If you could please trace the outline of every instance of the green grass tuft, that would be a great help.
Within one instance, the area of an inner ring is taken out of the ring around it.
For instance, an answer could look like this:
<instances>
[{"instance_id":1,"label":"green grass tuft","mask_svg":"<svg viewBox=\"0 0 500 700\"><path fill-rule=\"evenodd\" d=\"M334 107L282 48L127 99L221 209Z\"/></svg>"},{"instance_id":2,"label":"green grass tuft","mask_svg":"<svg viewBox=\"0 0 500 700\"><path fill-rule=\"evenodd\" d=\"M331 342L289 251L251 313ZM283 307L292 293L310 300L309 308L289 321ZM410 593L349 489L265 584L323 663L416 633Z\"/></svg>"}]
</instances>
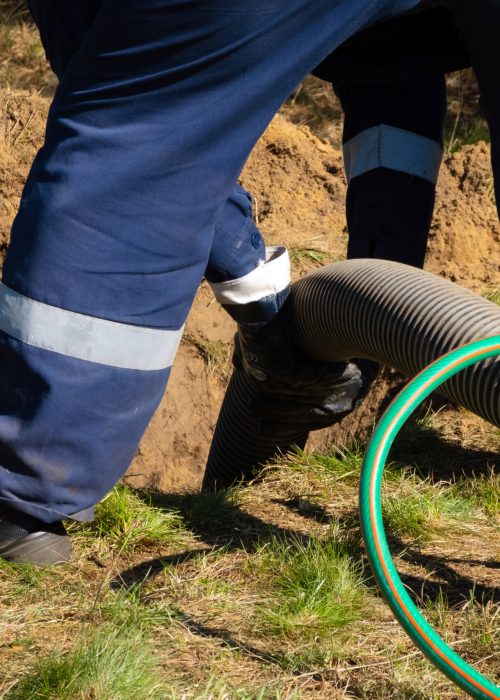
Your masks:
<instances>
[{"instance_id":1,"label":"green grass tuft","mask_svg":"<svg viewBox=\"0 0 500 700\"><path fill-rule=\"evenodd\" d=\"M353 443L344 449L336 447L331 453L321 452L315 452L307 455L304 451L297 449L295 455L285 464L293 470L316 474L318 477L327 479L342 480L348 484L358 483L364 456L364 452L361 446L357 443Z\"/></svg>"},{"instance_id":2,"label":"green grass tuft","mask_svg":"<svg viewBox=\"0 0 500 700\"><path fill-rule=\"evenodd\" d=\"M151 598L146 584L138 583L124 590L118 590L109 594L94 612L103 621L116 627L127 626L136 630L140 630L144 633L150 633L157 627L168 625L178 614L170 607Z\"/></svg>"},{"instance_id":3,"label":"green grass tuft","mask_svg":"<svg viewBox=\"0 0 500 700\"><path fill-rule=\"evenodd\" d=\"M488 474L480 477L472 478L462 478L454 487L454 491L463 498L470 499L476 507L481 509L490 516L496 518L500 518L500 474L496 473L492 467Z\"/></svg>"},{"instance_id":4,"label":"green grass tuft","mask_svg":"<svg viewBox=\"0 0 500 700\"><path fill-rule=\"evenodd\" d=\"M108 625L90 637L85 635L81 637L73 650L67 653L53 652L35 662L31 670L27 672L7 695L5 700L89 700L162 700L165 696L166 688L158 683L158 663L151 643L142 632L127 624L119 627Z\"/></svg>"},{"instance_id":5,"label":"green grass tuft","mask_svg":"<svg viewBox=\"0 0 500 700\"><path fill-rule=\"evenodd\" d=\"M359 620L362 614L365 597L360 568L349 555L344 545L331 538L324 540L312 535L305 543L299 539L288 541L274 539L265 544L258 554L257 563L263 573L270 577L269 585L270 597L256 614L267 633L304 641L312 640L326 636L334 631L347 626Z\"/></svg>"},{"instance_id":6,"label":"green grass tuft","mask_svg":"<svg viewBox=\"0 0 500 700\"><path fill-rule=\"evenodd\" d=\"M397 490L386 494L383 499L383 518L387 528L393 535L400 537L407 537L419 542L425 542L430 540L438 533L442 534L447 531L454 532L465 527L467 522L477 518L478 512L471 500L463 497L451 486L443 484L432 484L428 481L420 479L409 471L401 473Z\"/></svg>"},{"instance_id":7,"label":"green grass tuft","mask_svg":"<svg viewBox=\"0 0 500 700\"><path fill-rule=\"evenodd\" d=\"M311 247L291 247L289 250L290 261L292 265L296 265L305 264L314 267L318 267L325 264L329 261L330 257L327 251Z\"/></svg>"},{"instance_id":8,"label":"green grass tuft","mask_svg":"<svg viewBox=\"0 0 500 700\"><path fill-rule=\"evenodd\" d=\"M495 289L491 291L486 295L487 299L498 305L500 305L500 289Z\"/></svg>"},{"instance_id":9,"label":"green grass tuft","mask_svg":"<svg viewBox=\"0 0 500 700\"><path fill-rule=\"evenodd\" d=\"M177 512L167 512L144 501L129 488L123 485L117 485L96 508L95 518L93 522L84 525L76 524L70 525L69 530L78 536L88 538L98 538L105 541L107 545L121 552L129 552L135 549L153 546L167 546L175 544L182 540L184 533L181 519Z\"/></svg>"},{"instance_id":10,"label":"green grass tuft","mask_svg":"<svg viewBox=\"0 0 500 700\"><path fill-rule=\"evenodd\" d=\"M57 571L55 574L53 569L43 569L31 564L17 564L4 560L0 558L0 576L5 580L9 580L9 596L12 597L31 595L43 592L50 586L52 581L57 578Z\"/></svg>"}]
</instances>

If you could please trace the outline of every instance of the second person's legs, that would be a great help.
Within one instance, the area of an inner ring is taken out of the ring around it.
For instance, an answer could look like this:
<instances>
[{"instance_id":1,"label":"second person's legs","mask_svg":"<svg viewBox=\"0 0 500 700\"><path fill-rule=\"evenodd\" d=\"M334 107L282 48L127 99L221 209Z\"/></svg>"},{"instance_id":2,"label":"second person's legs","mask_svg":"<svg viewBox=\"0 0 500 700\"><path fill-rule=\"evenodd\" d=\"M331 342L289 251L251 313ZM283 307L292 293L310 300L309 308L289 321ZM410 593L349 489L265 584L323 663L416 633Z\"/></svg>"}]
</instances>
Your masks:
<instances>
[{"instance_id":1,"label":"second person's legs","mask_svg":"<svg viewBox=\"0 0 500 700\"><path fill-rule=\"evenodd\" d=\"M463 42L467 48L478 80L481 97L481 105L488 123L491 139L491 155L495 189L497 209L500 216L500 84L498 78L498 68L500 64L500 51L498 38L500 34L500 0L478 0L471 2L464 0L436 0L436 4L443 4L448 7L452 18Z\"/></svg>"},{"instance_id":2,"label":"second person's legs","mask_svg":"<svg viewBox=\"0 0 500 700\"><path fill-rule=\"evenodd\" d=\"M334 86L343 106L345 117L343 140L345 166L348 183L346 210L349 233L348 258L366 257L393 260L419 267L423 266L435 198L435 188L442 156L442 138L446 104L446 89L444 75L437 74L394 83L343 85Z\"/></svg>"}]
</instances>

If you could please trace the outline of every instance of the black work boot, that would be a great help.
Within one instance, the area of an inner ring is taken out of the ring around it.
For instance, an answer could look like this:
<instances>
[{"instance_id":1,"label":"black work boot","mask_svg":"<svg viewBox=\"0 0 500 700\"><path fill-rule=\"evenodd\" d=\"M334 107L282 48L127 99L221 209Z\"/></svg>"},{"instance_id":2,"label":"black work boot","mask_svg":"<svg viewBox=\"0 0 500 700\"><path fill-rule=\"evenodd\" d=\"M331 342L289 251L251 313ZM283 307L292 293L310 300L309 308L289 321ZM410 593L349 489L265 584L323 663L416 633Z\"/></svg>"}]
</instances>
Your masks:
<instances>
[{"instance_id":1,"label":"black work boot","mask_svg":"<svg viewBox=\"0 0 500 700\"><path fill-rule=\"evenodd\" d=\"M16 563L28 563L43 567L69 561L71 556L71 542L62 523L58 522L47 524L22 512L0 508L0 558Z\"/></svg>"}]
</instances>

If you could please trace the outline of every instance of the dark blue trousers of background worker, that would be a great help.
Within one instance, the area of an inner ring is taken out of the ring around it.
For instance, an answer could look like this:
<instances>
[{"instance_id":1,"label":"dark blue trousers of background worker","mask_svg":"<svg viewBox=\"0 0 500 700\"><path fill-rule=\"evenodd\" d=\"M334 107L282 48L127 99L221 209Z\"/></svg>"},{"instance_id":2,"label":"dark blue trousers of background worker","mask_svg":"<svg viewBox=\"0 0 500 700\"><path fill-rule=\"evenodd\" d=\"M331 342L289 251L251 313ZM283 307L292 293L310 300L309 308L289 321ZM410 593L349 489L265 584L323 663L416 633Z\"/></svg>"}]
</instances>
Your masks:
<instances>
[{"instance_id":1,"label":"dark blue trousers of background worker","mask_svg":"<svg viewBox=\"0 0 500 700\"><path fill-rule=\"evenodd\" d=\"M0 466L0 501L49 523L71 515L79 517L109 490L129 464L139 440L162 395L187 314L210 257L215 269L225 270L217 261L215 232L226 211L241 212L248 206L234 185L249 152L276 110L300 79L356 32L418 6L415 0L386 1L334 0L242 0L229 4L224 0L104 0L78 51L66 69L50 112L45 145L38 155L25 188L7 256L0 296L1 359ZM453 8L479 77L496 159L496 85L488 81L498 20L498 3L484 0L481 37L475 33L468 2ZM364 174L355 143L346 142L351 182ZM390 153L383 140L391 131L379 132L378 154ZM432 167L419 174L432 185ZM377 166L386 167L385 156Z\"/></svg>"}]
</instances>

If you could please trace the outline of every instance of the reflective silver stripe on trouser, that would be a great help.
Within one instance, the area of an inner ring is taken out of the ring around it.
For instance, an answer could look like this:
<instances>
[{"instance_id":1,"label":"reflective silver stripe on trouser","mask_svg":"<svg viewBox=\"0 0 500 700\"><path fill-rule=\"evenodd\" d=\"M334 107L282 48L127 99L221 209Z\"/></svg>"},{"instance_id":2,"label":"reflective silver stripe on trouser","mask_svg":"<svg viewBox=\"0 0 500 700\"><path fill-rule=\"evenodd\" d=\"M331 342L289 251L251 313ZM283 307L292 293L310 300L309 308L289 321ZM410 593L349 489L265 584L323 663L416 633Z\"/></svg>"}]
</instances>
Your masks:
<instances>
[{"instance_id":1,"label":"reflective silver stripe on trouser","mask_svg":"<svg viewBox=\"0 0 500 700\"><path fill-rule=\"evenodd\" d=\"M343 145L345 169L348 183L354 178L374 169L382 167L398 171L436 183L442 158L442 148L436 141L413 132L381 124L361 132Z\"/></svg>"},{"instance_id":2,"label":"reflective silver stripe on trouser","mask_svg":"<svg viewBox=\"0 0 500 700\"><path fill-rule=\"evenodd\" d=\"M136 370L160 370L172 366L182 335L183 327L177 330L163 330L126 324L93 317L65 310L30 299L0 284L0 329L9 335L29 345L81 360L120 368Z\"/></svg>"},{"instance_id":3,"label":"reflective silver stripe on trouser","mask_svg":"<svg viewBox=\"0 0 500 700\"><path fill-rule=\"evenodd\" d=\"M269 296L275 296L287 288L290 283L290 262L288 252L285 247L266 247L266 258L254 270L240 278L219 283L209 283L218 302L225 305L243 305L258 301Z\"/></svg>"}]
</instances>

